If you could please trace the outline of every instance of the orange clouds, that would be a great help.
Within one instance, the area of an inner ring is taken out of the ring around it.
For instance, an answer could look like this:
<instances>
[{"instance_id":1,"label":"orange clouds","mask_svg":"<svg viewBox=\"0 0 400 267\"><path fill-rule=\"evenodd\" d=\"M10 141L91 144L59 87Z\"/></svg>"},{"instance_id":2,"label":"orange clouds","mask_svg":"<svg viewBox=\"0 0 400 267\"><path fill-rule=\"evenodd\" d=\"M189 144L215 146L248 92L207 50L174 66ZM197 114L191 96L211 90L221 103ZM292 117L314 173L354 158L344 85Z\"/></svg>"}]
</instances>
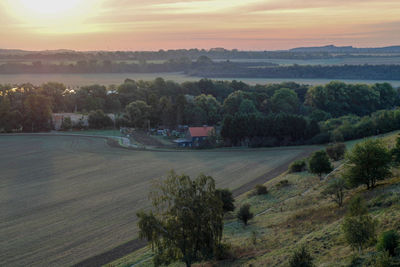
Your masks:
<instances>
[{"instance_id":1,"label":"orange clouds","mask_svg":"<svg viewBox=\"0 0 400 267\"><path fill-rule=\"evenodd\" d=\"M103 49L120 50L151 50L181 48L208 48L220 46L228 48L251 49L283 49L299 46L328 44L366 46L382 46L400 43L400 37L397 33L400 29L400 2L396 0L357 0L353 1L335 0L207 0L186 1L182 0L87 0L78 2L91 3L76 9L69 9L58 15L69 19L54 21L42 19L21 20L4 0L0 16L8 20L0 25L0 34L9 38L0 38L0 47L11 47L29 49L45 49L68 48L82 50L99 50ZM30 42L21 43L21 35ZM12 30L14 35L7 35ZM48 0L38 0L44 2Z\"/></svg>"}]
</instances>

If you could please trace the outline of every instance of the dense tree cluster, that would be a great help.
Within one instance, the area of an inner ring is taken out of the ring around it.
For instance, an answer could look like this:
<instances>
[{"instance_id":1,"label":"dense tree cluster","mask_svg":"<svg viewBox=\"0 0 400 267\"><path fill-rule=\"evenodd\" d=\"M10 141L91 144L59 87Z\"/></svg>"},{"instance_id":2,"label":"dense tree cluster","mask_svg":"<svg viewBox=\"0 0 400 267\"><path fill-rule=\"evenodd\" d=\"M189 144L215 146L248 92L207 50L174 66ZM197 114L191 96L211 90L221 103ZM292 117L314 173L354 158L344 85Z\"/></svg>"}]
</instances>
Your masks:
<instances>
[{"instance_id":1,"label":"dense tree cluster","mask_svg":"<svg viewBox=\"0 0 400 267\"><path fill-rule=\"evenodd\" d=\"M153 81L137 81L126 79L122 85L105 87L100 85L84 86L76 90L67 89L63 84L51 82L38 86L27 84L15 86L0 86L0 130L4 132L17 131L42 131L51 129L51 113L68 112L91 113L92 123L97 128L113 126L111 122L98 111L115 114L116 126L124 126L140 128L161 127L174 128L179 125L201 126L206 125L216 126L226 145L245 145L254 147L342 141L388 132L400 128L400 110L394 109L399 104L399 92L387 83L371 85L353 85L337 82L332 82L324 86L310 86L288 83L261 85L249 85L242 82L215 81L204 79L194 82L177 83L158 78ZM105 121L99 122L102 117Z\"/></svg>"}]
</instances>

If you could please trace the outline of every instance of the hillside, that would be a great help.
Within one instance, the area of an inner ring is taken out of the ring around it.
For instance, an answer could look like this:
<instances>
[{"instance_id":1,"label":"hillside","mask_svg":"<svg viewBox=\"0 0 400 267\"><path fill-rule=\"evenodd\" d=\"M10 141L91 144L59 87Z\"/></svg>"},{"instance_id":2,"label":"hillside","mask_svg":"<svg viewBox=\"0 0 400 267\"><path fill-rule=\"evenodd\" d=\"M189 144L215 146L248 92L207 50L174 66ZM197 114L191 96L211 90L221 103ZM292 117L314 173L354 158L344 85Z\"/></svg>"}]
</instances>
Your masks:
<instances>
[{"instance_id":1,"label":"hillside","mask_svg":"<svg viewBox=\"0 0 400 267\"><path fill-rule=\"evenodd\" d=\"M318 177L305 172L294 174L285 173L266 183L268 194L263 196L254 196L250 192L239 197L236 201L236 207L246 203L251 204L255 218L251 221L249 226L245 227L235 219L232 213L225 223L224 242L231 245L231 258L224 261L213 262L205 266L287 266L289 257L301 245L305 244L315 260L316 266L367 266L369 265L354 264L358 261L366 263L376 257L376 251L373 246L365 250L361 258L347 245L342 234L341 226L349 199L359 193L366 199L370 215L379 221L378 230L378 236L381 232L392 229L400 231L400 169L393 170L393 177L380 183L376 189L368 192L363 186L347 192L344 208L339 208L329 199L320 193L327 187L327 181L340 174L343 166L343 161L334 162L335 171L320 182ZM124 258L110 264L106 266L151 266L151 253L149 249L143 249ZM383 138L389 145L393 144L396 137L395 133ZM350 142L347 147L353 146L354 142ZM287 180L287 186L283 181ZM353 261L353 265L349 264Z\"/></svg>"}]
</instances>

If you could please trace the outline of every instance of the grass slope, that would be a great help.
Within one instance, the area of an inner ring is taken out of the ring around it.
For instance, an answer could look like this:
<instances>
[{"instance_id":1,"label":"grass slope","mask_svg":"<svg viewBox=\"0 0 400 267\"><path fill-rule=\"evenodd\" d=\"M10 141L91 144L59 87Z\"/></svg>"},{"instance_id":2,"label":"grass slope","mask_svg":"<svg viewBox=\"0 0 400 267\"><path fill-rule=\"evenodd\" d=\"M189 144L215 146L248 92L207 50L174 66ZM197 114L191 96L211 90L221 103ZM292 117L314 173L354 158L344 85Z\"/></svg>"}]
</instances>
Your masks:
<instances>
[{"instance_id":1,"label":"grass slope","mask_svg":"<svg viewBox=\"0 0 400 267\"><path fill-rule=\"evenodd\" d=\"M84 259L111 249L137 236L136 219L135 213L138 209L150 207L147 197L153 180L163 176L171 169L194 176L202 172L215 178L219 187L237 188L281 166L283 162L289 162L294 158L302 154L308 147L296 147L279 149L215 151L173 152L137 151L114 148L107 145L105 140L97 138L57 136L0 136L0 244L0 266L49 266L72 265Z\"/></svg>"},{"instance_id":2,"label":"grass slope","mask_svg":"<svg viewBox=\"0 0 400 267\"><path fill-rule=\"evenodd\" d=\"M306 245L314 258L316 266L326 267L349 266L351 261L357 254L346 244L340 227L346 211L346 207L339 208L329 199L321 194L327 184L327 180L339 175L342 170L342 162L334 162L336 169L325 181L320 181L318 177L305 172L293 174L285 173L265 183L268 189L268 194L263 196L254 196L250 192L241 196L236 199L236 207L249 202L255 217L246 228L234 218L234 214L229 214L225 224L223 241L231 245L233 257L229 260L217 262L204 263L200 266L288 266L288 259L300 245ZM362 194L367 201L370 214L379 221L378 234L384 231L392 229L400 230L400 170L394 169L393 178L380 182L376 189L368 191L362 186L349 191L346 196L345 205L354 194ZM108 267L125 266L152 266L151 251L147 248L131 254L107 265ZM397 136L397 132L382 137L389 146L393 145ZM375 248L371 247L364 252L364 260L374 258ZM282 180L288 180L288 185L280 186ZM179 263L173 266L184 266ZM350 146L355 144L351 141Z\"/></svg>"}]
</instances>

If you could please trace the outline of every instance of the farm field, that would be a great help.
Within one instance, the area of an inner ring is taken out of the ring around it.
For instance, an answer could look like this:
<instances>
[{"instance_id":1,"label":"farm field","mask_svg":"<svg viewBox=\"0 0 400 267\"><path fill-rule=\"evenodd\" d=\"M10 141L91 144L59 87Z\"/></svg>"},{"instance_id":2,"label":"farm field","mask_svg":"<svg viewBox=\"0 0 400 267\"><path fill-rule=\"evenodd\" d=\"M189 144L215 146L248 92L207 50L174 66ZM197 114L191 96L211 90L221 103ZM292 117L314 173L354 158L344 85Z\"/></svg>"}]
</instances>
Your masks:
<instances>
[{"instance_id":1,"label":"farm field","mask_svg":"<svg viewBox=\"0 0 400 267\"><path fill-rule=\"evenodd\" d=\"M287 164L294 159L306 155L313 147L294 147L253 150L173 152L159 152L127 150L108 146L105 139L98 138L57 136L0 136L0 215L0 266L50 266L71 265L108 250L137 237L136 218L135 214L140 209L149 207L147 196L153 181L164 176L171 169L194 176L202 172L215 178L219 187L227 187L231 189L239 189L250 182L262 178L267 173L286 168Z\"/></svg>"},{"instance_id":2,"label":"farm field","mask_svg":"<svg viewBox=\"0 0 400 267\"><path fill-rule=\"evenodd\" d=\"M182 73L111 73L103 74L98 74L0 74L0 84L14 84L31 83L34 85L40 85L50 81L54 81L63 83L70 88L76 88L89 85L98 84L107 86L115 84L116 85L123 83L127 78L135 80L153 80L158 77L162 77L166 80L171 80L180 83L188 81L198 81L203 77L188 76ZM301 84L318 85L329 83L333 79L299 79L277 78L233 78L213 78L213 80L233 80L242 81L251 85L260 84L280 83L285 82L296 82ZM337 79L347 83L363 83L370 84L388 82L396 87L400 87L400 81L392 81L388 80L384 81L368 80L357 80Z\"/></svg>"}]
</instances>

